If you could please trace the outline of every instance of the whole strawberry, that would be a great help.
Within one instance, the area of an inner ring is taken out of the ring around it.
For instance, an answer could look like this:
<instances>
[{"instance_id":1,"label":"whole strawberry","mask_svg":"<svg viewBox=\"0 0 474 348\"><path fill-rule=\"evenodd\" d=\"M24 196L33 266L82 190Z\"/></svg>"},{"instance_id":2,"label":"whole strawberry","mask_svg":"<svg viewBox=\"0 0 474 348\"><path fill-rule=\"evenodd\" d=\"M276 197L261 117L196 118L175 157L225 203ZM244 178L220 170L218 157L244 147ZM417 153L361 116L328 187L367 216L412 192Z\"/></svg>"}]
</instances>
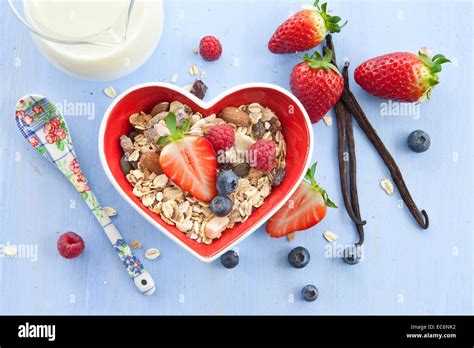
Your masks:
<instances>
[{"instance_id":1,"label":"whole strawberry","mask_svg":"<svg viewBox=\"0 0 474 348\"><path fill-rule=\"evenodd\" d=\"M346 21L343 25L339 25L341 18L337 16L332 16L327 13L327 2L319 6L319 0L314 1L314 9L308 9L300 11L288 19L278 27L268 43L268 47L271 52L276 54L291 53L308 50L320 44L328 33L333 33L340 32L342 27L347 23Z\"/></svg>"},{"instance_id":2,"label":"whole strawberry","mask_svg":"<svg viewBox=\"0 0 474 348\"><path fill-rule=\"evenodd\" d=\"M354 72L355 81L365 90L372 95L385 99L389 99L404 102L422 102L430 97L433 87L439 83L438 73L442 70L441 64L448 62L450 61L441 54L430 57L427 53L420 51L418 55L412 53L402 52L392 53L373 58L361 64Z\"/></svg>"},{"instance_id":3,"label":"whole strawberry","mask_svg":"<svg viewBox=\"0 0 474 348\"><path fill-rule=\"evenodd\" d=\"M293 93L302 103L309 115L312 123L318 122L332 107L339 99L344 89L344 81L342 76L336 67L331 62L332 54L331 50L328 50L323 58L316 50L310 57L307 53L303 56L304 61L295 66L292 71L290 81L291 89Z\"/></svg>"}]
</instances>

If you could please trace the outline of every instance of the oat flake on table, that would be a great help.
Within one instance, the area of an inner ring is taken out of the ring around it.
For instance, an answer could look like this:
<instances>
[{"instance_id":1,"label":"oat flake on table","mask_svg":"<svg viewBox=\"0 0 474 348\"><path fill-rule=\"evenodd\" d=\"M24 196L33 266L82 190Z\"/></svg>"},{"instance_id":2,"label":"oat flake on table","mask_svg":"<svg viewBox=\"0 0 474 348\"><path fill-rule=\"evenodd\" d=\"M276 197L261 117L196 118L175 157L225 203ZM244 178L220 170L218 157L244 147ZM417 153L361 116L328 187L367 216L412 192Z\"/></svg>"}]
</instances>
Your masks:
<instances>
[{"instance_id":1,"label":"oat flake on table","mask_svg":"<svg viewBox=\"0 0 474 348\"><path fill-rule=\"evenodd\" d=\"M389 179L385 178L381 180L380 185L383 190L388 194L386 195L393 195L394 191L394 188L392 183Z\"/></svg>"},{"instance_id":2,"label":"oat flake on table","mask_svg":"<svg viewBox=\"0 0 474 348\"><path fill-rule=\"evenodd\" d=\"M339 237L336 234L330 231L326 231L323 233L323 237L329 242L333 242Z\"/></svg>"},{"instance_id":3,"label":"oat flake on table","mask_svg":"<svg viewBox=\"0 0 474 348\"><path fill-rule=\"evenodd\" d=\"M189 67L188 72L190 76L194 76L198 74L199 70L197 66L194 64L193 64Z\"/></svg>"},{"instance_id":4,"label":"oat flake on table","mask_svg":"<svg viewBox=\"0 0 474 348\"><path fill-rule=\"evenodd\" d=\"M155 248L150 248L145 251L145 258L149 260L153 260L157 259L160 255L160 253L159 249Z\"/></svg>"},{"instance_id":5,"label":"oat flake on table","mask_svg":"<svg viewBox=\"0 0 474 348\"><path fill-rule=\"evenodd\" d=\"M117 211L113 208L111 207L104 207L103 209L104 211L108 217L112 217L117 215Z\"/></svg>"},{"instance_id":6,"label":"oat flake on table","mask_svg":"<svg viewBox=\"0 0 474 348\"><path fill-rule=\"evenodd\" d=\"M115 98L117 94L116 90L113 87L109 86L105 88L104 89L103 91L106 96L110 98Z\"/></svg>"},{"instance_id":7,"label":"oat flake on table","mask_svg":"<svg viewBox=\"0 0 474 348\"><path fill-rule=\"evenodd\" d=\"M324 115L326 116L323 116L323 120L328 127L332 126L332 117L328 115Z\"/></svg>"}]
</instances>

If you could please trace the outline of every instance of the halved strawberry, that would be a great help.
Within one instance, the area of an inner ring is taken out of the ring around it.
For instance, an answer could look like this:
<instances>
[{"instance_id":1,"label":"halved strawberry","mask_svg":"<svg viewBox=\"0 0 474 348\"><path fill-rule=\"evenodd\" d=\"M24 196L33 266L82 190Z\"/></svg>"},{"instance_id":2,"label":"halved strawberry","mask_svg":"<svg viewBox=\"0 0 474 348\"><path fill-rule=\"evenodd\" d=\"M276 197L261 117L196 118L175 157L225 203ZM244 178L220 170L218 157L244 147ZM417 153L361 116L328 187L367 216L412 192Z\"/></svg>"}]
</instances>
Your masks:
<instances>
[{"instance_id":1,"label":"halved strawberry","mask_svg":"<svg viewBox=\"0 0 474 348\"><path fill-rule=\"evenodd\" d=\"M184 135L189 128L189 120L185 120L182 126L178 128L176 126L176 118L174 114L170 112L165 120L171 135L164 137L159 137L158 146L164 146L161 152L159 161L164 174L185 191L189 192L193 197L201 201L208 202L212 200L217 194L216 187L216 171L217 165L216 154L211 143L203 137Z\"/></svg>"},{"instance_id":2,"label":"halved strawberry","mask_svg":"<svg viewBox=\"0 0 474 348\"><path fill-rule=\"evenodd\" d=\"M295 192L291 197L279 211L269 219L266 229L267 233L272 237L277 238L287 235L293 232L307 229L319 223L326 216L327 207L338 208L329 198L325 190L318 185L314 178L316 167L316 162L307 172L305 178L308 181L303 181Z\"/></svg>"}]
</instances>

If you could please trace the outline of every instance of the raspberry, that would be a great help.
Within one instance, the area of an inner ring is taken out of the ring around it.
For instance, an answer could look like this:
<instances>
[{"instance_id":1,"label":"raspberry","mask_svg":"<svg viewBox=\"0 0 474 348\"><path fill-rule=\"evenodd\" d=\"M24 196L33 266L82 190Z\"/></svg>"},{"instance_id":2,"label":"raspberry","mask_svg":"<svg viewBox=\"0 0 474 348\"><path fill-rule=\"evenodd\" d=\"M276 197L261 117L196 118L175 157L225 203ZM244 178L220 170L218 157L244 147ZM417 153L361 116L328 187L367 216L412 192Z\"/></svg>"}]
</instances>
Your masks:
<instances>
[{"instance_id":1,"label":"raspberry","mask_svg":"<svg viewBox=\"0 0 474 348\"><path fill-rule=\"evenodd\" d=\"M222 150L227 150L234 145L235 136L233 128L226 124L220 124L222 125L217 125L213 127L207 132L205 136L207 140L211 142L216 152Z\"/></svg>"},{"instance_id":2,"label":"raspberry","mask_svg":"<svg viewBox=\"0 0 474 348\"><path fill-rule=\"evenodd\" d=\"M262 171L267 172L273 169L275 161L276 155L276 147L275 143L271 140L259 140L249 148L250 166Z\"/></svg>"},{"instance_id":3,"label":"raspberry","mask_svg":"<svg viewBox=\"0 0 474 348\"><path fill-rule=\"evenodd\" d=\"M74 258L80 255L84 249L85 245L83 240L80 236L73 232L66 232L61 235L57 243L57 247L60 254L64 257L69 259Z\"/></svg>"},{"instance_id":4,"label":"raspberry","mask_svg":"<svg viewBox=\"0 0 474 348\"><path fill-rule=\"evenodd\" d=\"M222 52L222 48L221 44L217 38L213 36L206 36L201 39L199 47L199 52L203 59L208 61L212 61L216 60L220 57Z\"/></svg>"}]
</instances>

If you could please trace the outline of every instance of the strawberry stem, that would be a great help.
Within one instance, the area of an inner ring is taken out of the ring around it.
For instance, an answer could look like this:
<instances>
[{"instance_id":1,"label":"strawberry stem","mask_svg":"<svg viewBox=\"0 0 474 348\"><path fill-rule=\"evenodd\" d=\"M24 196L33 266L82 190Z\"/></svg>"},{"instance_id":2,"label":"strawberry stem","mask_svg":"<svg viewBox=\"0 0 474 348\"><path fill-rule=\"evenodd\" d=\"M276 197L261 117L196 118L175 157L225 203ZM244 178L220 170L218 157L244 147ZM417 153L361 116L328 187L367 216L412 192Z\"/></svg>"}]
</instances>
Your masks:
<instances>
[{"instance_id":1,"label":"strawberry stem","mask_svg":"<svg viewBox=\"0 0 474 348\"><path fill-rule=\"evenodd\" d=\"M346 20L341 26L339 23L342 19L338 16L332 16L327 13L327 3L323 3L320 7L319 4L319 0L315 0L314 4L313 5L319 12L322 18L324 19L327 30L331 33L339 33L343 27L347 24Z\"/></svg>"},{"instance_id":2,"label":"strawberry stem","mask_svg":"<svg viewBox=\"0 0 474 348\"><path fill-rule=\"evenodd\" d=\"M321 194L322 197L326 206L332 208L338 208L336 204L330 200L326 191L320 186L319 185L315 179L316 168L317 166L317 162L316 162L309 168L307 170L305 177L306 180L310 183L314 190Z\"/></svg>"},{"instance_id":3,"label":"strawberry stem","mask_svg":"<svg viewBox=\"0 0 474 348\"><path fill-rule=\"evenodd\" d=\"M176 117L174 113L168 112L167 117L166 115L165 122L167 127L170 132L170 136L163 136L158 139L157 145L161 147L165 146L168 142L176 142L181 141L184 137L185 133L189 131L190 123L189 119L184 120L181 126L177 127Z\"/></svg>"},{"instance_id":4,"label":"strawberry stem","mask_svg":"<svg viewBox=\"0 0 474 348\"><path fill-rule=\"evenodd\" d=\"M425 91L424 95L420 98L418 102L421 102L425 100L430 98L434 86L439 85L439 80L438 73L442 71L442 64L447 63L451 61L441 54L437 54L432 57L422 50L420 50L418 54L420 60L425 66L429 68L431 75L427 80L430 87Z\"/></svg>"},{"instance_id":5,"label":"strawberry stem","mask_svg":"<svg viewBox=\"0 0 474 348\"><path fill-rule=\"evenodd\" d=\"M306 61L311 68L318 69L320 68L326 71L330 70L331 69L340 75L340 72L338 68L331 62L332 58L332 51L328 48L323 58L319 52L315 51L310 56L307 52L302 59Z\"/></svg>"},{"instance_id":6,"label":"strawberry stem","mask_svg":"<svg viewBox=\"0 0 474 348\"><path fill-rule=\"evenodd\" d=\"M424 52L423 51L419 51L419 57L423 64L427 66L431 71L434 76L433 80L437 80L437 73L441 72L442 70L442 64L446 63L451 62L451 61L441 54L436 55L431 58ZM436 84L438 83L437 81Z\"/></svg>"}]
</instances>

